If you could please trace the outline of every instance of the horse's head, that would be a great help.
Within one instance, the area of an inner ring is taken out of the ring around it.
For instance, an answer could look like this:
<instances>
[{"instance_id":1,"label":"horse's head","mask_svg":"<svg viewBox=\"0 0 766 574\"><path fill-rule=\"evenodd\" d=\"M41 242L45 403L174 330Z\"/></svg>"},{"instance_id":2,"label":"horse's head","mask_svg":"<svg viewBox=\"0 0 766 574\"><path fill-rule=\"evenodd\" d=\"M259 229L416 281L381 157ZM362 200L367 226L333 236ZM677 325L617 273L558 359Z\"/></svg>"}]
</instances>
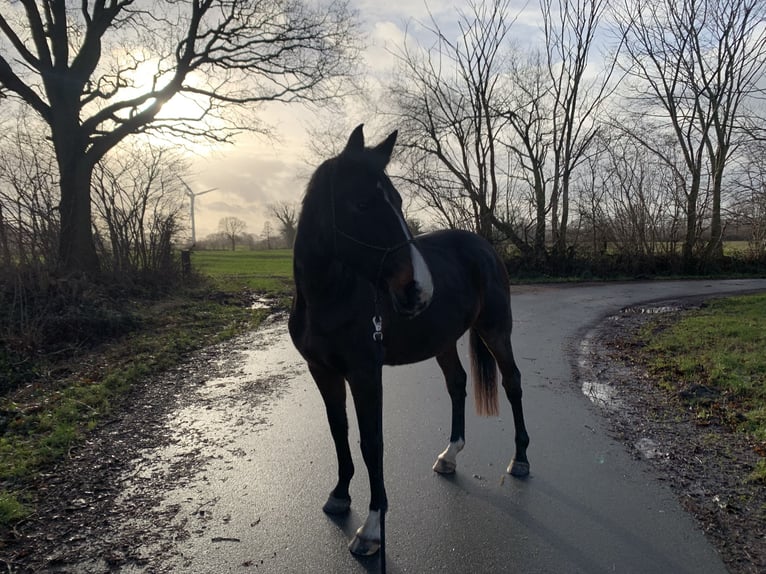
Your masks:
<instances>
[{"instance_id":1,"label":"horse's head","mask_svg":"<svg viewBox=\"0 0 766 574\"><path fill-rule=\"evenodd\" d=\"M361 124L354 130L341 154L323 164L312 179L315 186L321 180L323 201L329 209L329 231L335 256L375 284L387 286L396 312L414 317L429 305L433 294L433 283L429 268L406 223L402 211L402 198L385 172L396 140L397 132L393 133L377 146L366 148Z\"/></svg>"}]
</instances>

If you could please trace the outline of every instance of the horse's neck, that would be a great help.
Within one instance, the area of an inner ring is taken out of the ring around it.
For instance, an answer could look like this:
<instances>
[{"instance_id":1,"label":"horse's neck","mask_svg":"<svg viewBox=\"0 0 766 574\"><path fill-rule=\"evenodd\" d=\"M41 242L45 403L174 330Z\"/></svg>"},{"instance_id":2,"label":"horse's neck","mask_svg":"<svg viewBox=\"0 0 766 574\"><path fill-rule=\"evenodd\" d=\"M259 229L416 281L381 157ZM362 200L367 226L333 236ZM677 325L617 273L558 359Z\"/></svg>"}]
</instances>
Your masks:
<instances>
[{"instance_id":1,"label":"horse's neck","mask_svg":"<svg viewBox=\"0 0 766 574\"><path fill-rule=\"evenodd\" d=\"M353 290L357 279L352 270L334 258L334 246L313 243L304 238L296 239L294 254L294 267L296 283L308 302L318 304L325 303L348 296L349 291Z\"/></svg>"}]
</instances>

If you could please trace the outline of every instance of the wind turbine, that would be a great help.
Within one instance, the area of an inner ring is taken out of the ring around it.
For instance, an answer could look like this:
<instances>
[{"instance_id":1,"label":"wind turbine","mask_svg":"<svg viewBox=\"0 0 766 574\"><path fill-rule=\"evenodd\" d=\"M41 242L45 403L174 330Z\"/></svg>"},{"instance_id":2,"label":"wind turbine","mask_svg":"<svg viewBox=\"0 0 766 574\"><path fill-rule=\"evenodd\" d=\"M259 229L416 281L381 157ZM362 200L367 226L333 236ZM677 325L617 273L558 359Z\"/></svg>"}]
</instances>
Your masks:
<instances>
[{"instance_id":1,"label":"wind turbine","mask_svg":"<svg viewBox=\"0 0 766 574\"><path fill-rule=\"evenodd\" d=\"M195 198L198 196L217 190L219 188L212 188L199 192L193 192L188 184L179 176L179 179L185 188L185 193L190 199L190 208L191 230L191 247L194 247L196 243L195 226L195 210L194 212Z\"/></svg>"}]
</instances>

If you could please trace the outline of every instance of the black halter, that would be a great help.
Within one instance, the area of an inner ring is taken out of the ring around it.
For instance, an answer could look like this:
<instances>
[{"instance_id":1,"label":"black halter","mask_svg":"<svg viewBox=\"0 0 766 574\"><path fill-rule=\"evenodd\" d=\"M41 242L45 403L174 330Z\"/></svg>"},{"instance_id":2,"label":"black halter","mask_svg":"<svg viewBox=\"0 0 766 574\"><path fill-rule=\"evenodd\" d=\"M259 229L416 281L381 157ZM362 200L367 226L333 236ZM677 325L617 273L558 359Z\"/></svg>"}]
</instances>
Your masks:
<instances>
[{"instance_id":1,"label":"black halter","mask_svg":"<svg viewBox=\"0 0 766 574\"><path fill-rule=\"evenodd\" d=\"M334 176L330 183L331 216L333 233L334 250L337 257L338 250L337 241L338 236L367 249L383 253L380 261L376 278L375 284L372 285L374 294L374 315L372 320L374 328L373 339L377 342L382 342L383 337L382 330L382 321L379 308L379 293L378 289L382 276L384 263L389 255L415 242L414 237L410 237L401 242L389 247L372 244L361 240L340 229L337 224L336 215L335 193ZM332 176L335 175L336 167L333 165ZM387 199L387 201L393 209L393 205ZM380 192L385 193L383 189Z\"/></svg>"}]
</instances>

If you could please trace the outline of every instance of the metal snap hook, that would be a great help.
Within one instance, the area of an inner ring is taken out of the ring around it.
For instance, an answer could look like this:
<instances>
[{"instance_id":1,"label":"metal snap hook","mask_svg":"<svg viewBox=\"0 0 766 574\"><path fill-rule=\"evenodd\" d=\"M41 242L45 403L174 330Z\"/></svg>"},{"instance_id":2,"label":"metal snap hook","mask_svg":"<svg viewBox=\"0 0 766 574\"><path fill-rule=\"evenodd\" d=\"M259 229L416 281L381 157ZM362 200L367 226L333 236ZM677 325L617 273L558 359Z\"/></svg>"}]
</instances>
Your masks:
<instances>
[{"instance_id":1,"label":"metal snap hook","mask_svg":"<svg viewBox=\"0 0 766 574\"><path fill-rule=\"evenodd\" d=\"M383 338L382 327L382 319L378 314L372 318L372 320L374 327L373 340L377 342L382 342Z\"/></svg>"}]
</instances>

